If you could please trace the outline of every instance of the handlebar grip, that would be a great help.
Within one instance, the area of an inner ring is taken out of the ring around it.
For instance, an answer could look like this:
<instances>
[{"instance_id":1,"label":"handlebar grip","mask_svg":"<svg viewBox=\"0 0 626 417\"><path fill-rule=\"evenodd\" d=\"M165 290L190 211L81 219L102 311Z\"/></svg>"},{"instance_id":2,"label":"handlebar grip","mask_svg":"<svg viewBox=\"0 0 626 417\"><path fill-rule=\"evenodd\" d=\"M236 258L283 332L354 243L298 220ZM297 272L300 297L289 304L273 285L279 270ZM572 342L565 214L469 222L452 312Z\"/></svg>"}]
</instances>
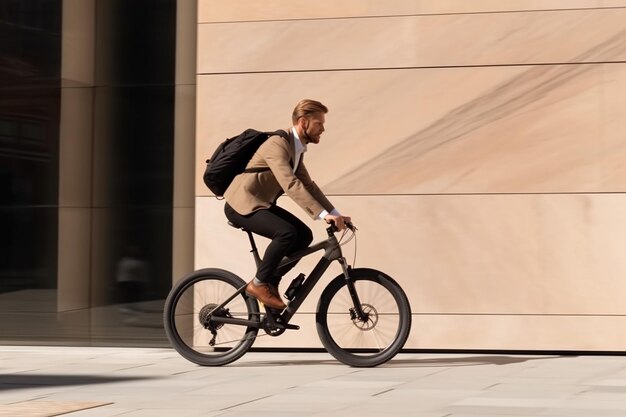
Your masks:
<instances>
[{"instance_id":1,"label":"handlebar grip","mask_svg":"<svg viewBox=\"0 0 626 417\"><path fill-rule=\"evenodd\" d=\"M357 230L356 226L351 222L346 222L344 223L347 228L353 232L356 232ZM332 227L333 231L334 232L340 231L339 230L336 226L334 220L330 220L326 222Z\"/></svg>"}]
</instances>

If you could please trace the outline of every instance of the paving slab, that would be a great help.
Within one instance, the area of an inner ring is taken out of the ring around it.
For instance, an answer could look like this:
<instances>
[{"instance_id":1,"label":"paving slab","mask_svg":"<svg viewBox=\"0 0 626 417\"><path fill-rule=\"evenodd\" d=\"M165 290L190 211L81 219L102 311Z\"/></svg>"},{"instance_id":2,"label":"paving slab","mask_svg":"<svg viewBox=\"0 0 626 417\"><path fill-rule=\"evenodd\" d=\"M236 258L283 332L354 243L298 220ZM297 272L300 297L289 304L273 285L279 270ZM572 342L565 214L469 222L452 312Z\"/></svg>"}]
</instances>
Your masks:
<instances>
[{"instance_id":1,"label":"paving slab","mask_svg":"<svg viewBox=\"0 0 626 417\"><path fill-rule=\"evenodd\" d=\"M324 352L249 352L237 362L223 367L201 367L187 361L170 348L132 348L0 346L0 417L46 417L60 415L72 417L141 417L145 416L206 417L341 417L345 416L490 417L516 416L567 417L626 417L626 356L582 356L487 354L402 353L389 363L375 368L353 368L343 365Z\"/></svg>"}]
</instances>

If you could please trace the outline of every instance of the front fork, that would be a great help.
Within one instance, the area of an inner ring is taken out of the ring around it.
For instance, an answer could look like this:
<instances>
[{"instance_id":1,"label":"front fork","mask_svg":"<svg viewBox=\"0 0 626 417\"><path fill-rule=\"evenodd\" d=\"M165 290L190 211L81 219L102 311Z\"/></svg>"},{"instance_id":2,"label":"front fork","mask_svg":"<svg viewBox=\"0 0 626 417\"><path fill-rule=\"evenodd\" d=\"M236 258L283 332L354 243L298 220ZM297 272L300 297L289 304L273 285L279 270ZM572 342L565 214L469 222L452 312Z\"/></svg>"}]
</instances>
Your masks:
<instances>
[{"instance_id":1,"label":"front fork","mask_svg":"<svg viewBox=\"0 0 626 417\"><path fill-rule=\"evenodd\" d=\"M354 306L354 307L350 309L351 315L352 320L358 320L362 322L367 322L369 315L363 311L361 303L355 288L354 281L350 275L352 269L350 265L348 265L344 256L337 259L340 264L342 268L347 287Z\"/></svg>"}]
</instances>

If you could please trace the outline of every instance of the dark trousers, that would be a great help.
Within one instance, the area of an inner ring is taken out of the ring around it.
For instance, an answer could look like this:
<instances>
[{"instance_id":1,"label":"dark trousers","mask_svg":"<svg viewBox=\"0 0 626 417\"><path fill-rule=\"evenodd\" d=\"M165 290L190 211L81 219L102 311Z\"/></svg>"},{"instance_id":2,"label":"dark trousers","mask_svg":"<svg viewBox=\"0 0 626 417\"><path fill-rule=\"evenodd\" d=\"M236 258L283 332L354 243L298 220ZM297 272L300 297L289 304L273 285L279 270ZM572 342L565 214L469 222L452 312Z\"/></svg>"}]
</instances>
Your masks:
<instances>
[{"instance_id":1,"label":"dark trousers","mask_svg":"<svg viewBox=\"0 0 626 417\"><path fill-rule=\"evenodd\" d=\"M256 274L256 279L270 284L277 285L284 274L296 266L296 261L278 270L278 266L283 257L291 254L310 245L313 239L312 232L302 221L286 210L274 205L267 209L262 209L245 216L238 214L227 202L224 209L227 219L236 226L245 228L256 234L269 238L271 242L267 248Z\"/></svg>"}]
</instances>

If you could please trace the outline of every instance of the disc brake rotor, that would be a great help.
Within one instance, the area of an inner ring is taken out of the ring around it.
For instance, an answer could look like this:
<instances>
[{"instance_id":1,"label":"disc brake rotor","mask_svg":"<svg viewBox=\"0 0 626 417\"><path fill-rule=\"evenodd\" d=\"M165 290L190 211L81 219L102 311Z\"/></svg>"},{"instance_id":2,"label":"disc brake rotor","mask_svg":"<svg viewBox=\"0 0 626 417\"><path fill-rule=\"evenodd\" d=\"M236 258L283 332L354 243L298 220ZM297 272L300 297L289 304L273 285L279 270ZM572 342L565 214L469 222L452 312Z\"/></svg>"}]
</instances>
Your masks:
<instances>
[{"instance_id":1,"label":"disc brake rotor","mask_svg":"<svg viewBox=\"0 0 626 417\"><path fill-rule=\"evenodd\" d=\"M376 309L372 305L368 304L362 304L361 308L365 316L365 319L361 319L355 314L351 314L353 324L358 328L363 331L367 331L371 330L375 328L378 322L378 313Z\"/></svg>"}]
</instances>

